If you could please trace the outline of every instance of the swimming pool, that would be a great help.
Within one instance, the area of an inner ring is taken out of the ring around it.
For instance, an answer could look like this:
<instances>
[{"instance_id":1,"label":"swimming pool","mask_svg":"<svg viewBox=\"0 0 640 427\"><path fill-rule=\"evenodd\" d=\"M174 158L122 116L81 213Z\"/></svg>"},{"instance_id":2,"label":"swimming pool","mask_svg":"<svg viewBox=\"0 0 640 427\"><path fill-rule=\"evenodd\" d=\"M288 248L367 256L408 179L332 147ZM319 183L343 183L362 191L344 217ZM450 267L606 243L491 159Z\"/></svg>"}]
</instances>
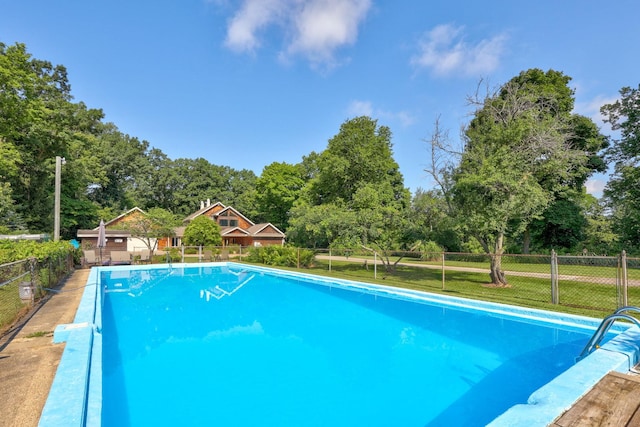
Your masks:
<instances>
[{"instance_id":1,"label":"swimming pool","mask_svg":"<svg viewBox=\"0 0 640 427\"><path fill-rule=\"evenodd\" d=\"M189 425L366 426L485 425L515 405L524 404L532 393L560 375L596 358L598 351L573 367L575 359L598 323L592 319L549 313L345 281L338 281L229 263L193 266L176 264L171 268L94 268L74 324L57 329L57 339L68 343L40 425L55 425L56 420L64 416L66 425ZM625 364L616 358L606 362L613 370ZM75 409L77 424L69 423L69 405ZM80 398L70 403L70 387ZM508 411L505 419L512 417L517 408ZM526 414L531 405L522 405Z\"/></svg>"}]
</instances>

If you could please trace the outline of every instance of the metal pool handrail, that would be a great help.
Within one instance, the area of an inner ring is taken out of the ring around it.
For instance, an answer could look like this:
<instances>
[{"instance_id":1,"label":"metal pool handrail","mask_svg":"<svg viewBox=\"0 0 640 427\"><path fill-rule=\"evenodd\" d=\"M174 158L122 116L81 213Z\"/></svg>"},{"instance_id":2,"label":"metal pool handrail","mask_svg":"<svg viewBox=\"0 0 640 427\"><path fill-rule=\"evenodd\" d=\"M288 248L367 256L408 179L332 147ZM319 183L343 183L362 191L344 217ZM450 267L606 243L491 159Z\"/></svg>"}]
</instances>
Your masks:
<instances>
[{"instance_id":1,"label":"metal pool handrail","mask_svg":"<svg viewBox=\"0 0 640 427\"><path fill-rule=\"evenodd\" d=\"M637 319L625 313L631 311L640 313L640 307L627 306L619 309L609 316L605 317L581 353L575 361L578 361L589 355L593 350L597 348L607 332L616 320L626 320L640 327L640 321Z\"/></svg>"}]
</instances>

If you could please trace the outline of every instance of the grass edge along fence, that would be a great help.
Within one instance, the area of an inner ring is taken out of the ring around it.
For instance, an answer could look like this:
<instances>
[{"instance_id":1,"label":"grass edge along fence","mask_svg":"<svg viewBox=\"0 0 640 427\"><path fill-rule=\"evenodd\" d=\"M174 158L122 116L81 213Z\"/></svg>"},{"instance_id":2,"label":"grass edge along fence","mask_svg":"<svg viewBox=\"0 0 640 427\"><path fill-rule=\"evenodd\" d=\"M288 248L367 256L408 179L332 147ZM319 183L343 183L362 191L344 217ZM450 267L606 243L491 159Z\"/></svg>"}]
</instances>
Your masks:
<instances>
[{"instance_id":1,"label":"grass edge along fence","mask_svg":"<svg viewBox=\"0 0 640 427\"><path fill-rule=\"evenodd\" d=\"M602 318L623 305L640 305L640 258L627 257L624 252L618 256L558 255L553 252L548 255L519 255L507 254L499 256L509 284L504 287L492 285L489 277L490 255L482 254L438 252L428 253L395 251L385 253L362 249L313 249L316 256L314 264L303 270L311 273L354 280L364 281L451 295L548 310L579 314Z\"/></svg>"},{"instance_id":2,"label":"grass edge along fence","mask_svg":"<svg viewBox=\"0 0 640 427\"><path fill-rule=\"evenodd\" d=\"M41 301L74 269L75 261L75 254L73 249L55 251L41 258L31 257L0 264L0 337L4 336L19 319L28 312L36 304Z\"/></svg>"}]
</instances>

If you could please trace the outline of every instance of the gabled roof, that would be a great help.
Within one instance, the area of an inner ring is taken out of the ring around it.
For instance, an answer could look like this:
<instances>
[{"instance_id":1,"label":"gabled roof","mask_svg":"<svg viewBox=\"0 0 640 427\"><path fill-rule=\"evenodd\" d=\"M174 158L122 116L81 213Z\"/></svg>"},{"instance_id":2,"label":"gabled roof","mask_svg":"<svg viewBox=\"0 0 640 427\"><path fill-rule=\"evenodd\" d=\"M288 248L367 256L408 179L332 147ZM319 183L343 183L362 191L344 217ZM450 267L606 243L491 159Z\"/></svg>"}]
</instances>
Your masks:
<instances>
[{"instance_id":1,"label":"gabled roof","mask_svg":"<svg viewBox=\"0 0 640 427\"><path fill-rule=\"evenodd\" d=\"M189 222L196 218L197 217L214 209L218 209L222 208L223 211L226 207L226 206L219 202L217 202L207 206L205 206L197 211L191 214L184 219L183 222Z\"/></svg>"},{"instance_id":2,"label":"gabled roof","mask_svg":"<svg viewBox=\"0 0 640 427\"><path fill-rule=\"evenodd\" d=\"M146 214L141 208L135 207L118 216L106 222L105 223L105 227L107 227L112 224L117 222L123 218L137 212L143 215L147 215ZM94 230L98 230L99 226L98 224L98 226L94 228Z\"/></svg>"},{"instance_id":3,"label":"gabled roof","mask_svg":"<svg viewBox=\"0 0 640 427\"><path fill-rule=\"evenodd\" d=\"M248 236L251 235L250 232L239 227L229 227L221 230L221 235L224 236L230 236L234 234L238 235L239 234L244 236Z\"/></svg>"},{"instance_id":4,"label":"gabled roof","mask_svg":"<svg viewBox=\"0 0 640 427\"><path fill-rule=\"evenodd\" d=\"M248 232L250 232L252 236L275 237L285 237L285 234L277 228L277 227L270 223L264 223L260 224L257 224L249 228Z\"/></svg>"},{"instance_id":5,"label":"gabled roof","mask_svg":"<svg viewBox=\"0 0 640 427\"><path fill-rule=\"evenodd\" d=\"M255 223L249 219L237 210L234 208L230 206L226 207L217 213L218 216L222 216L222 213L226 211L233 211L237 216L241 217L247 221L247 222L253 226Z\"/></svg>"},{"instance_id":6,"label":"gabled roof","mask_svg":"<svg viewBox=\"0 0 640 427\"><path fill-rule=\"evenodd\" d=\"M107 238L126 238L131 237L131 233L129 231L113 229L106 229L105 232ZM79 229L77 232L77 238L96 238L97 240L98 234L98 230L96 229L87 230Z\"/></svg>"}]
</instances>

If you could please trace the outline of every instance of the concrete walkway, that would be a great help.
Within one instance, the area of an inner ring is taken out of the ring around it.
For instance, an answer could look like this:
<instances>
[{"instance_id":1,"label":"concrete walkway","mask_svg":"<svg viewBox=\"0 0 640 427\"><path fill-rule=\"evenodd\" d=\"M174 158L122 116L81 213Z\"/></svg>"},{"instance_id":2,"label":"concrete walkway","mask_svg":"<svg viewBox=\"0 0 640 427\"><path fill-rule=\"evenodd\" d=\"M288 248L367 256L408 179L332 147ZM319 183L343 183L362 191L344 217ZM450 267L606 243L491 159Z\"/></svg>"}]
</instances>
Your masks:
<instances>
[{"instance_id":1,"label":"concrete walkway","mask_svg":"<svg viewBox=\"0 0 640 427\"><path fill-rule=\"evenodd\" d=\"M86 283L90 270L76 270L54 293L38 306L20 323L24 324L0 339L0 427L26 427L37 426L64 348L64 344L52 344L53 331L58 324L72 323Z\"/></svg>"}]
</instances>

